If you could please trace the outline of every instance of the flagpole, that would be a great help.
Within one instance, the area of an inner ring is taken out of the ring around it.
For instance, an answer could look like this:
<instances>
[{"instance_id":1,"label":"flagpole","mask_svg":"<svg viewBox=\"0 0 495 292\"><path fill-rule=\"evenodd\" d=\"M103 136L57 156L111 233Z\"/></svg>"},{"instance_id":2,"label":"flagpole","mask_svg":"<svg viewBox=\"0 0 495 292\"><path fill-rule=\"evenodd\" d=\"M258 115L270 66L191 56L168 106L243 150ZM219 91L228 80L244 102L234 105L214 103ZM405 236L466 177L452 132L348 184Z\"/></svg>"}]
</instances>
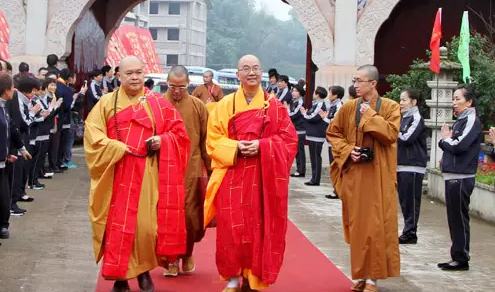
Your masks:
<instances>
[{"instance_id":1,"label":"flagpole","mask_svg":"<svg viewBox=\"0 0 495 292\"><path fill-rule=\"evenodd\" d=\"M439 141L438 132L439 132L438 125L438 121L439 101L439 75L441 74L436 74L436 99L436 111L435 116L436 114L435 121L436 141ZM434 164L436 170L436 164L438 163L437 156L437 148L436 144L431 145L431 148L434 149Z\"/></svg>"}]
</instances>

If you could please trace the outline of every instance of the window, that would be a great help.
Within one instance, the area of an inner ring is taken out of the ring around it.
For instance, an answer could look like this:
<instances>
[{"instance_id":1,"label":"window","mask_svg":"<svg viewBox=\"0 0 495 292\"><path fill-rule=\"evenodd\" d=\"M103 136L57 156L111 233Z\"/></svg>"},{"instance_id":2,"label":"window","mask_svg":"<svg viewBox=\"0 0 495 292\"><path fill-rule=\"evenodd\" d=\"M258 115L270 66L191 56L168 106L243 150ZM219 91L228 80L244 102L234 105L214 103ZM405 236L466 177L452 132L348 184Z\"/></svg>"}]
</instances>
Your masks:
<instances>
[{"instance_id":1,"label":"window","mask_svg":"<svg viewBox=\"0 0 495 292\"><path fill-rule=\"evenodd\" d=\"M158 38L158 32L157 28L149 28L149 30L153 40L157 40Z\"/></svg>"},{"instance_id":2,"label":"window","mask_svg":"<svg viewBox=\"0 0 495 292\"><path fill-rule=\"evenodd\" d=\"M152 1L151 3L150 1L149 14L153 14L154 15L159 14L159 2L156 2Z\"/></svg>"},{"instance_id":3,"label":"window","mask_svg":"<svg viewBox=\"0 0 495 292\"><path fill-rule=\"evenodd\" d=\"M179 55L167 55L167 60L166 65L169 66L173 66L178 65L179 61Z\"/></svg>"},{"instance_id":4,"label":"window","mask_svg":"<svg viewBox=\"0 0 495 292\"><path fill-rule=\"evenodd\" d=\"M179 41L180 30L176 28L170 28L168 29L168 33L167 40L170 41Z\"/></svg>"},{"instance_id":5,"label":"window","mask_svg":"<svg viewBox=\"0 0 495 292\"><path fill-rule=\"evenodd\" d=\"M181 13L181 3L169 3L169 15L180 15Z\"/></svg>"}]
</instances>

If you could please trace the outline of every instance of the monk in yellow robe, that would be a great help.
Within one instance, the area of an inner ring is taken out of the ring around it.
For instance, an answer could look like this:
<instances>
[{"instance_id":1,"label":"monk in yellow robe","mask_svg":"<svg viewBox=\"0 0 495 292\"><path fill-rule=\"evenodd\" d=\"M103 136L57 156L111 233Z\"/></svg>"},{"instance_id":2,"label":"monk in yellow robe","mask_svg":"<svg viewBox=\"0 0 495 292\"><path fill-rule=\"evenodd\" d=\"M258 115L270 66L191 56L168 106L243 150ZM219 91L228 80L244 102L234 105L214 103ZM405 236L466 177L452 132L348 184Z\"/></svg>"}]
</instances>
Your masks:
<instances>
[{"instance_id":1,"label":"monk in yellow robe","mask_svg":"<svg viewBox=\"0 0 495 292\"><path fill-rule=\"evenodd\" d=\"M298 136L288 114L286 107L274 97L270 97L261 87L262 68L257 57L249 55L241 58L238 65L238 76L241 82L239 90L221 100L211 113L208 124L207 141L207 150L212 160L213 173L208 184L205 202L205 227L216 215L217 229L217 241L216 258L217 268L222 279L229 282L223 292L254 291L264 289L276 282L283 260L287 226L288 190L290 169L297 151ZM244 279L241 288L239 282L240 276Z\"/></svg>"},{"instance_id":2,"label":"monk in yellow robe","mask_svg":"<svg viewBox=\"0 0 495 292\"><path fill-rule=\"evenodd\" d=\"M331 178L335 188L342 200L344 233L346 242L350 244L351 256L352 278L357 281L351 289L355 291L378 291L376 280L400 276L400 258L398 236L397 183L396 179L397 159L397 142L401 118L399 105L395 101L380 97L376 89L379 77L377 68L369 64L358 68L354 78L355 89L361 98L348 101L341 108L327 131L327 137L333 147L334 161L331 165Z\"/></svg>"},{"instance_id":3,"label":"monk in yellow robe","mask_svg":"<svg viewBox=\"0 0 495 292\"><path fill-rule=\"evenodd\" d=\"M184 123L176 109L160 95L145 89L143 63L135 57L128 57L121 61L119 75L122 87L117 91L103 96L93 109L87 118L84 140L84 147L91 180L89 211L93 232L93 241L95 257L98 263L103 257L102 276L108 280L116 280L112 292L125 292L130 291L127 280L137 277L141 292L155 292L149 271L175 259L186 252L186 234L184 210L185 192L184 177L189 157L189 139Z\"/></svg>"},{"instance_id":4,"label":"monk in yellow robe","mask_svg":"<svg viewBox=\"0 0 495 292\"><path fill-rule=\"evenodd\" d=\"M182 260L182 271L185 273L192 273L195 269L195 263L192 255L195 242L199 242L204 237L203 219L204 197L204 189L206 186L204 179L211 173L210 160L206 150L206 139L208 116L205 104L197 98L188 94L187 89L189 81L189 74L187 69L182 66L173 66L168 74L168 90L164 97L178 110L183 119L190 139L190 157L185 177L186 194L185 205L185 210L187 233L187 249L185 254L181 256ZM177 276L179 273L178 261L169 264L164 273L165 276ZM201 197L199 187L203 188L203 194ZM206 167L206 173L202 172Z\"/></svg>"}]
</instances>

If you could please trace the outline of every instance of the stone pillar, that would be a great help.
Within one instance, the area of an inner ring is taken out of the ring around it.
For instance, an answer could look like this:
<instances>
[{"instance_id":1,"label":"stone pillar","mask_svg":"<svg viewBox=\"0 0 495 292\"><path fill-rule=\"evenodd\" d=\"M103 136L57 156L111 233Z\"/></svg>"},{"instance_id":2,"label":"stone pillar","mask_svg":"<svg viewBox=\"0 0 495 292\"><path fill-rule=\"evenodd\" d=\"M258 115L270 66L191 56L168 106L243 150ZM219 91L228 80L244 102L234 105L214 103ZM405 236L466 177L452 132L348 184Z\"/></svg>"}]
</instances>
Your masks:
<instances>
[{"instance_id":1,"label":"stone pillar","mask_svg":"<svg viewBox=\"0 0 495 292\"><path fill-rule=\"evenodd\" d=\"M27 2L27 12L26 35L26 55L44 55L45 51L45 38L47 25L48 15L48 0L31 0Z\"/></svg>"},{"instance_id":2,"label":"stone pillar","mask_svg":"<svg viewBox=\"0 0 495 292\"><path fill-rule=\"evenodd\" d=\"M320 67L316 74L316 85L327 88L334 85L339 85L347 89L351 84L356 68L356 51L357 39L356 35L357 23L357 1L340 0L336 0L335 7L334 42L334 57L333 62L322 67Z\"/></svg>"},{"instance_id":3,"label":"stone pillar","mask_svg":"<svg viewBox=\"0 0 495 292\"><path fill-rule=\"evenodd\" d=\"M344 66L355 65L357 37L356 39L357 17L357 1L341 0L337 0L335 6L335 31L334 36L335 40L334 61L334 65L340 65Z\"/></svg>"},{"instance_id":4,"label":"stone pillar","mask_svg":"<svg viewBox=\"0 0 495 292\"><path fill-rule=\"evenodd\" d=\"M441 138L441 128L444 123L450 126L454 123L453 116L453 111L452 98L454 90L458 85L457 81L453 81L453 77L455 70L462 68L458 63L447 61L447 49L443 46L441 49L441 70L440 74L436 75L433 80L427 82L429 88L431 88L431 100L425 101L430 108L430 119L425 120L426 126L432 129L432 140L429 168L438 168L443 152L438 146L438 142ZM429 63L425 63L422 67L429 67Z\"/></svg>"}]
</instances>

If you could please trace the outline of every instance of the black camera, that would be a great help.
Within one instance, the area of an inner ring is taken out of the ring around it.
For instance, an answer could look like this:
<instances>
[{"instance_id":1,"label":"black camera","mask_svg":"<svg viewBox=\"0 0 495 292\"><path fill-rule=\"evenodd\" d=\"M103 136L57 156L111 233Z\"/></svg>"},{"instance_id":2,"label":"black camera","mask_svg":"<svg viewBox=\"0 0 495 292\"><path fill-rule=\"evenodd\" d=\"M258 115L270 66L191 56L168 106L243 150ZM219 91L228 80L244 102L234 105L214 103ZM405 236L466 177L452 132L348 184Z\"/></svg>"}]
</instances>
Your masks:
<instances>
[{"instance_id":1,"label":"black camera","mask_svg":"<svg viewBox=\"0 0 495 292\"><path fill-rule=\"evenodd\" d=\"M373 150L372 148L364 147L366 148L361 148L356 151L359 153L360 153L360 159L359 157L361 163L371 162L373 159Z\"/></svg>"}]
</instances>

